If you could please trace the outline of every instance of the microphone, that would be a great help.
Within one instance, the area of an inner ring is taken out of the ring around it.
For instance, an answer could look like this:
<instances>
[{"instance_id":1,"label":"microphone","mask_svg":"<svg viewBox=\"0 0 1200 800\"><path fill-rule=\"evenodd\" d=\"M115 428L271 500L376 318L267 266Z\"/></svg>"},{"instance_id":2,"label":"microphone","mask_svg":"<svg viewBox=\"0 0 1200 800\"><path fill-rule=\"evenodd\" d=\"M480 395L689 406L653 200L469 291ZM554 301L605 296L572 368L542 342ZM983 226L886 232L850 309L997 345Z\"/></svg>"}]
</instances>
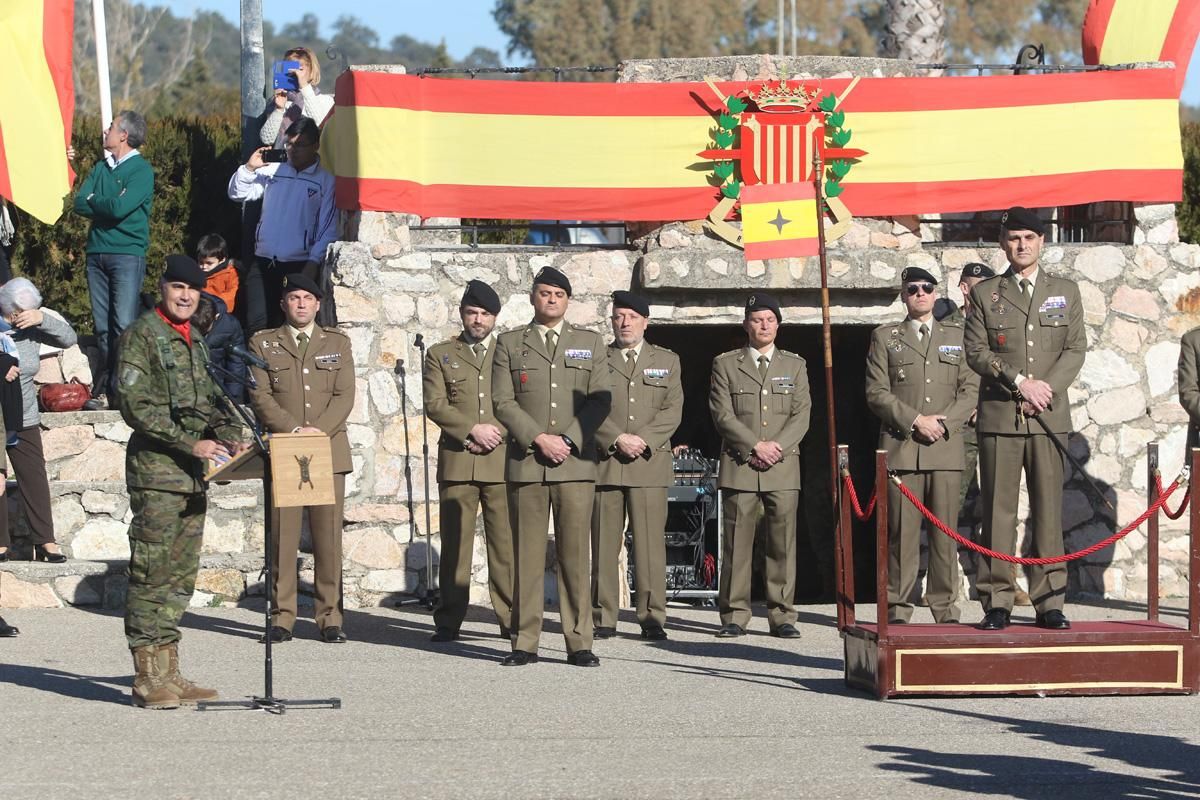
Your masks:
<instances>
[{"instance_id":1,"label":"microphone","mask_svg":"<svg viewBox=\"0 0 1200 800\"><path fill-rule=\"evenodd\" d=\"M397 358L396 361L394 370L395 374L400 375L404 375L405 369L405 360L402 358Z\"/></svg>"},{"instance_id":2,"label":"microphone","mask_svg":"<svg viewBox=\"0 0 1200 800\"><path fill-rule=\"evenodd\" d=\"M423 348L423 337L421 333L417 333L414 339L413 346L419 348Z\"/></svg>"},{"instance_id":3,"label":"microphone","mask_svg":"<svg viewBox=\"0 0 1200 800\"><path fill-rule=\"evenodd\" d=\"M267 371L270 367L266 361L238 345L234 345L229 348L231 353L245 363Z\"/></svg>"}]
</instances>

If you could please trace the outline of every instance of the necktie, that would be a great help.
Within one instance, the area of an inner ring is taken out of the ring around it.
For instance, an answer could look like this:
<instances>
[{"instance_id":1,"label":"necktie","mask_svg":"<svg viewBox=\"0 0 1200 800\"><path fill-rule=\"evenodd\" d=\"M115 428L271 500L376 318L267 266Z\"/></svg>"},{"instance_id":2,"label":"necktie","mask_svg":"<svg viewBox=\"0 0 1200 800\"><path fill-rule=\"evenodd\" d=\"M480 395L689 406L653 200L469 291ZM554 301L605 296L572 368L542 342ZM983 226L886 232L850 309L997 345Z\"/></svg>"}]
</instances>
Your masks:
<instances>
[{"instance_id":1,"label":"necktie","mask_svg":"<svg viewBox=\"0 0 1200 800\"><path fill-rule=\"evenodd\" d=\"M297 336L297 345L300 357L303 359L306 353L309 338L308 334L304 332L300 332Z\"/></svg>"},{"instance_id":2,"label":"necktie","mask_svg":"<svg viewBox=\"0 0 1200 800\"><path fill-rule=\"evenodd\" d=\"M918 341L923 342L929 333L929 329L927 324L922 323L919 327L918 332Z\"/></svg>"},{"instance_id":3,"label":"necktie","mask_svg":"<svg viewBox=\"0 0 1200 800\"><path fill-rule=\"evenodd\" d=\"M548 354L553 358L555 354L557 334L552 329L547 331L545 337Z\"/></svg>"},{"instance_id":4,"label":"necktie","mask_svg":"<svg viewBox=\"0 0 1200 800\"><path fill-rule=\"evenodd\" d=\"M472 346L472 350L478 362L482 363L486 353L486 347L481 341Z\"/></svg>"},{"instance_id":5,"label":"necktie","mask_svg":"<svg viewBox=\"0 0 1200 800\"><path fill-rule=\"evenodd\" d=\"M769 359L764 355L760 355L758 358L758 368L761 377L765 379L769 366Z\"/></svg>"},{"instance_id":6,"label":"necktie","mask_svg":"<svg viewBox=\"0 0 1200 800\"><path fill-rule=\"evenodd\" d=\"M628 369L632 371L634 368L637 356L636 350L631 349L626 352L627 365Z\"/></svg>"},{"instance_id":7,"label":"necktie","mask_svg":"<svg viewBox=\"0 0 1200 800\"><path fill-rule=\"evenodd\" d=\"M1029 279L1023 278L1020 281L1020 286L1023 294L1027 299L1031 297L1032 293L1032 283Z\"/></svg>"}]
</instances>

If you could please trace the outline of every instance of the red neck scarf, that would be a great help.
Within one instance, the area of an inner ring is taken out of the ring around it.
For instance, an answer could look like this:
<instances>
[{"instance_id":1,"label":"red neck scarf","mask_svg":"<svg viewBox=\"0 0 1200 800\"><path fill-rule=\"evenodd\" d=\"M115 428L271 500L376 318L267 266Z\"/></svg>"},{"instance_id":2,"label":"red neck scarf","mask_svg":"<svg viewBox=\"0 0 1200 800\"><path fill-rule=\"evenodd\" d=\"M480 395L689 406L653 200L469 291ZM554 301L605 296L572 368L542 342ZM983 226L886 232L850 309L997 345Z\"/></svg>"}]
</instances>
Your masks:
<instances>
[{"instance_id":1,"label":"red neck scarf","mask_svg":"<svg viewBox=\"0 0 1200 800\"><path fill-rule=\"evenodd\" d=\"M190 347L192 343L190 335L190 320L180 323L176 323L170 320L163 312L160 307L156 306L155 309L156 314L170 327L179 333Z\"/></svg>"}]
</instances>

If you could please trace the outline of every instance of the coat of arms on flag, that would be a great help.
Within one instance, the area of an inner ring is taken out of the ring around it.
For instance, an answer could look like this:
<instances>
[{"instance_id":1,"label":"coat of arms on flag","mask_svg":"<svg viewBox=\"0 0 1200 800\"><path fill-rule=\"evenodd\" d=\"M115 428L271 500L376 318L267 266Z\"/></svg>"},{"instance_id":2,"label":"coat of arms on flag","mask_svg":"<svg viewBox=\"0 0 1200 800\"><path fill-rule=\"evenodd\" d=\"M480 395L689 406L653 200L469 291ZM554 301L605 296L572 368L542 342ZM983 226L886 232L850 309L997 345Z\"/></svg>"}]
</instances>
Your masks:
<instances>
[{"instance_id":1,"label":"coat of arms on flag","mask_svg":"<svg viewBox=\"0 0 1200 800\"><path fill-rule=\"evenodd\" d=\"M848 147L853 132L845 127L845 113L838 108L857 82L852 80L840 97L784 80L767 82L740 95L724 96L710 79L707 83L724 105L713 134L713 147L698 154L714 163L712 183L718 187L722 198L708 216L707 228L735 246L745 246L747 259L781 257L816 254L818 207L827 209L836 224L826 233L829 240L838 238L848 226L851 216L846 204L838 199L843 190L840 182L866 151ZM739 203L743 225L742 232L725 220ZM781 215L776 217L767 209L774 204ZM814 164L819 164L824 174L814 175ZM758 218L766 212L775 222ZM777 233L769 233L772 223Z\"/></svg>"}]
</instances>

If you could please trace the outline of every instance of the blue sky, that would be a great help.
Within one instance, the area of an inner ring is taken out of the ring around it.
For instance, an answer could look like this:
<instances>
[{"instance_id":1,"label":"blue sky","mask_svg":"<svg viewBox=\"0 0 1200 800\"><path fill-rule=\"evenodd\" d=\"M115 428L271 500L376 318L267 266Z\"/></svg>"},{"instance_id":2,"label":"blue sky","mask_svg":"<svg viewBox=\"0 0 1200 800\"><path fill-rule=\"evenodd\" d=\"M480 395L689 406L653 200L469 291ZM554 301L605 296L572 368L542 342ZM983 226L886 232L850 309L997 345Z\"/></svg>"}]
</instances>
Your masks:
<instances>
[{"instance_id":1,"label":"blue sky","mask_svg":"<svg viewBox=\"0 0 1200 800\"><path fill-rule=\"evenodd\" d=\"M378 32L383 45L401 33L436 44L444 38L451 57L462 58L478 45L499 51L503 63L517 65L524 61L504 55L508 40L498 29L491 15L492 0L362 0L344 9ZM299 19L304 13L314 13L322 20L324 33L341 12L336 1L314 2L310 0L263 0L264 18L279 26ZM165 0L176 16L190 16L197 10L217 11L236 24L240 13L240 0ZM1183 102L1200 106L1200 53L1193 55L1183 92Z\"/></svg>"}]
</instances>

